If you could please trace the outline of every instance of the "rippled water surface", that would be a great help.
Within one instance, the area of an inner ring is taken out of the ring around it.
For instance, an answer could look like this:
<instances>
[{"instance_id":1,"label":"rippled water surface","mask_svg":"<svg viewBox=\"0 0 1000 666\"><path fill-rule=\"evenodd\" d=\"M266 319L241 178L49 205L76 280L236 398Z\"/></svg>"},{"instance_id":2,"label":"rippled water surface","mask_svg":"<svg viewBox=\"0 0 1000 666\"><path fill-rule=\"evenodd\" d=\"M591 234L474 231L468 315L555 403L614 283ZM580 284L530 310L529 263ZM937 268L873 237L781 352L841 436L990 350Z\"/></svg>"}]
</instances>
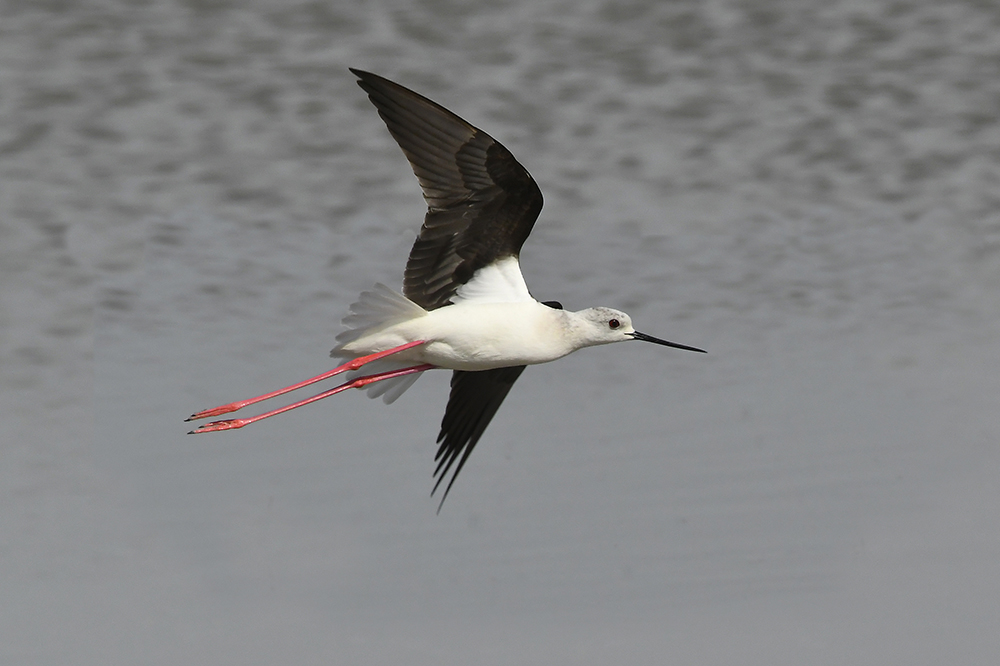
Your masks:
<instances>
[{"instance_id":1,"label":"rippled water surface","mask_svg":"<svg viewBox=\"0 0 1000 666\"><path fill-rule=\"evenodd\" d=\"M1000 8L990 2L558 2L98 2L0 4L0 404L2 415L0 546L0 662L42 664L210 663L607 664L995 663L1000 647L1000 105ZM181 420L194 410L262 392L325 370L340 318L357 293L377 280L396 285L424 210L415 179L347 67L374 70L432 97L499 139L534 173L547 204L521 259L532 292L575 309L602 304L628 310L642 331L710 350L707 357L638 344L596 348L526 371L484 437L439 516L430 493L435 434L447 394L447 373L431 373L391 408L352 393L233 433L194 438Z\"/></svg>"}]
</instances>

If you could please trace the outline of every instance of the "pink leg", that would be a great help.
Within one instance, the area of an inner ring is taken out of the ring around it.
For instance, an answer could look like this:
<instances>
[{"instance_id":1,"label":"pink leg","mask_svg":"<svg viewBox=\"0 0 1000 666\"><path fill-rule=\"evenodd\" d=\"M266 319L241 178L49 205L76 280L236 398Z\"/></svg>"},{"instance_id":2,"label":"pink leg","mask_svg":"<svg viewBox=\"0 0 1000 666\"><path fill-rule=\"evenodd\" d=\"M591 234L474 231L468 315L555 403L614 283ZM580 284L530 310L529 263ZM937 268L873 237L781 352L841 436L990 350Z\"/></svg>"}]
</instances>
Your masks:
<instances>
[{"instance_id":1,"label":"pink leg","mask_svg":"<svg viewBox=\"0 0 1000 666\"><path fill-rule=\"evenodd\" d=\"M322 399L352 388L359 388L372 383L433 369L438 367L430 364L423 364L415 366L360 377L306 399L294 403L250 418L224 420L206 423L187 434L195 434L240 428L261 420Z\"/></svg>"},{"instance_id":2,"label":"pink leg","mask_svg":"<svg viewBox=\"0 0 1000 666\"><path fill-rule=\"evenodd\" d=\"M317 376L275 391L250 399L231 403L196 413L184 420L189 421L222 415L271 398L276 397L343 373L356 370L368 363L381 359L390 355L410 349L425 343L420 340L412 342L384 351L354 359L332 370L323 373Z\"/></svg>"}]
</instances>

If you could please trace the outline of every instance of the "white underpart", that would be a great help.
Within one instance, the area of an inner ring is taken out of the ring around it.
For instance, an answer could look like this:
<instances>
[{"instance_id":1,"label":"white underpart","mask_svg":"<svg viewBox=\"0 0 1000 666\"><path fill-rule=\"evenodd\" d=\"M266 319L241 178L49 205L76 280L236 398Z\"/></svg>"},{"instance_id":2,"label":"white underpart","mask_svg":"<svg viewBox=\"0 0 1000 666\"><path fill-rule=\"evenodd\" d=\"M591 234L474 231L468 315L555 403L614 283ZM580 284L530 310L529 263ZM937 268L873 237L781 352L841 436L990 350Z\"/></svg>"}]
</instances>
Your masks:
<instances>
[{"instance_id":1,"label":"white underpart","mask_svg":"<svg viewBox=\"0 0 1000 666\"><path fill-rule=\"evenodd\" d=\"M466 302L501 303L533 301L520 270L518 258L510 256L479 269L468 282L460 287L452 299L453 303L458 304Z\"/></svg>"}]
</instances>

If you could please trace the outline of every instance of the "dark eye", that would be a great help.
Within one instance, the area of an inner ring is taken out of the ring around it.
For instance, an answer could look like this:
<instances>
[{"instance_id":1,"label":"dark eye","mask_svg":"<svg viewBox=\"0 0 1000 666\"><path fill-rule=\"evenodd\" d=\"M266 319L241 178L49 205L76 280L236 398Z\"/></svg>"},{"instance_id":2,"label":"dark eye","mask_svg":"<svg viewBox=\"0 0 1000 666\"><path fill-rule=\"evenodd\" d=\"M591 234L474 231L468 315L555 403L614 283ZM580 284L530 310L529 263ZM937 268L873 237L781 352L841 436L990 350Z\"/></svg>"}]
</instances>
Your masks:
<instances>
[{"instance_id":1,"label":"dark eye","mask_svg":"<svg viewBox=\"0 0 1000 666\"><path fill-rule=\"evenodd\" d=\"M619 320L615 319L610 319L612 320L609 320L608 324L611 329L615 329L619 328L620 324Z\"/></svg>"}]
</instances>

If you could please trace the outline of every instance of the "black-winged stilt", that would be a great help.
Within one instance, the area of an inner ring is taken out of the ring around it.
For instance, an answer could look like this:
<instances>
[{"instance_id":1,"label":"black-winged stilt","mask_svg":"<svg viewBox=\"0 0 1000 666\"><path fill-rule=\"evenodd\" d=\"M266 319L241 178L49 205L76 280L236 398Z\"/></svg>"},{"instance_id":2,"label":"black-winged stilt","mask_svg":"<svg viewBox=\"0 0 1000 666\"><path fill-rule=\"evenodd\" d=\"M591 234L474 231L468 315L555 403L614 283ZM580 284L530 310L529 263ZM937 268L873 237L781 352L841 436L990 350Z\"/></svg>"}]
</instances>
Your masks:
<instances>
[{"instance_id":1,"label":"black-winged stilt","mask_svg":"<svg viewBox=\"0 0 1000 666\"><path fill-rule=\"evenodd\" d=\"M468 457L510 389L527 365L552 361L585 347L635 339L696 352L703 350L662 340L636 331L626 313L602 306L571 313L555 301L540 303L530 295L519 268L518 255L542 208L542 194L531 176L500 143L441 106L389 80L351 68L407 158L421 186L429 210L408 258L401 294L379 283L353 304L331 356L352 359L338 367L313 378L258 397L198 412L187 421L225 414L370 364L373 372L311 397L254 417L210 422L190 432L201 433L235 429L352 388L367 388L370 395L392 403L427 369L452 369L451 391L438 438L434 493L457 460L457 464L442 497L440 508Z\"/></svg>"}]
</instances>

